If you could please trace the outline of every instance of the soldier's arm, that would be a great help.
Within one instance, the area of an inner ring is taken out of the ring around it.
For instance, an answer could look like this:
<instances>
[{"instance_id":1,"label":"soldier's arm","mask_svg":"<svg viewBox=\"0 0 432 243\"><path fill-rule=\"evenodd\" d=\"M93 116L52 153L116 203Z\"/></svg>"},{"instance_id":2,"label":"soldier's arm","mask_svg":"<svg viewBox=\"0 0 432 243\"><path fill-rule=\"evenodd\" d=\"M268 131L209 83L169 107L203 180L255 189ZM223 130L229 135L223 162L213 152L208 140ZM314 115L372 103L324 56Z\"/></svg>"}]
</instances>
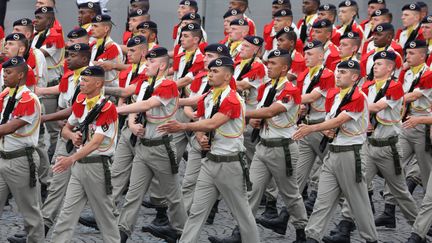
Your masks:
<instances>
[{"instance_id":1,"label":"soldier's arm","mask_svg":"<svg viewBox=\"0 0 432 243\"><path fill-rule=\"evenodd\" d=\"M287 111L284 105L276 102L271 105L272 106L260 108L255 110L246 111L246 117L257 119L265 119L273 117L279 114Z\"/></svg>"},{"instance_id":2,"label":"soldier's arm","mask_svg":"<svg viewBox=\"0 0 432 243\"><path fill-rule=\"evenodd\" d=\"M422 92L418 90L413 90L415 91L405 94L404 97L406 102L412 102L420 98L423 94Z\"/></svg>"},{"instance_id":3,"label":"soldier's arm","mask_svg":"<svg viewBox=\"0 0 432 243\"><path fill-rule=\"evenodd\" d=\"M411 128L415 127L419 124L432 124L432 117L424 116L408 116L406 121L403 123L403 127L406 128Z\"/></svg>"},{"instance_id":4,"label":"soldier's arm","mask_svg":"<svg viewBox=\"0 0 432 243\"><path fill-rule=\"evenodd\" d=\"M2 125L0 125L0 137L2 137L6 135L14 133L17 130L28 124L26 121L19 119L13 119Z\"/></svg>"},{"instance_id":5,"label":"soldier's arm","mask_svg":"<svg viewBox=\"0 0 432 243\"><path fill-rule=\"evenodd\" d=\"M70 156L71 160L73 161L77 161L87 156L92 152L96 150L101 145L103 141L105 136L104 135L99 133L95 133L89 142L88 142L80 149L77 152Z\"/></svg>"},{"instance_id":6,"label":"soldier's arm","mask_svg":"<svg viewBox=\"0 0 432 243\"><path fill-rule=\"evenodd\" d=\"M145 112L153 108L161 106L162 104L157 98L153 97L152 97L147 100L141 101L139 101L133 104L121 106L122 107L117 107L117 111L119 114L123 114L136 113Z\"/></svg>"},{"instance_id":7,"label":"soldier's arm","mask_svg":"<svg viewBox=\"0 0 432 243\"><path fill-rule=\"evenodd\" d=\"M180 98L179 101L179 106L196 106L198 102L201 98L203 96L194 96L192 97L184 98Z\"/></svg>"},{"instance_id":8,"label":"soldier's arm","mask_svg":"<svg viewBox=\"0 0 432 243\"><path fill-rule=\"evenodd\" d=\"M35 90L36 95L40 96L41 95L56 95L60 94L59 87L59 85L55 85L57 86L47 87L37 87Z\"/></svg>"},{"instance_id":9,"label":"soldier's arm","mask_svg":"<svg viewBox=\"0 0 432 243\"><path fill-rule=\"evenodd\" d=\"M336 117L325 121L325 122L313 125L303 125L305 124L300 125L298 130L297 130L293 136L293 139L297 140L302 138L307 135L313 132L318 132L322 131L329 130L339 127L343 124L347 122L352 119L349 115L345 113L341 113Z\"/></svg>"},{"instance_id":10,"label":"soldier's arm","mask_svg":"<svg viewBox=\"0 0 432 243\"><path fill-rule=\"evenodd\" d=\"M42 122L55 121L67 119L70 116L72 112L72 108L70 106L69 108L63 109L58 111L54 113L48 114L42 116Z\"/></svg>"},{"instance_id":11,"label":"soldier's arm","mask_svg":"<svg viewBox=\"0 0 432 243\"><path fill-rule=\"evenodd\" d=\"M251 88L252 86L249 82L248 80L244 79L240 81L238 81L236 82L236 86L238 91L241 91L246 90Z\"/></svg>"},{"instance_id":12,"label":"soldier's arm","mask_svg":"<svg viewBox=\"0 0 432 243\"><path fill-rule=\"evenodd\" d=\"M132 84L125 88L117 87L105 87L105 93L112 96L126 98L133 95L136 89L136 84Z\"/></svg>"},{"instance_id":13,"label":"soldier's arm","mask_svg":"<svg viewBox=\"0 0 432 243\"><path fill-rule=\"evenodd\" d=\"M368 106L368 110L372 113L377 113L382 110L383 110L388 107L388 105L386 101L385 100L381 100L375 103L369 103Z\"/></svg>"},{"instance_id":14,"label":"soldier's arm","mask_svg":"<svg viewBox=\"0 0 432 243\"><path fill-rule=\"evenodd\" d=\"M218 128L230 120L230 117L222 113L218 112L213 117L209 119L205 119L190 123L181 123L175 120L168 121L167 123L162 125L157 128L158 131L163 132L173 133L181 131L209 132L212 131Z\"/></svg>"},{"instance_id":15,"label":"soldier's arm","mask_svg":"<svg viewBox=\"0 0 432 243\"><path fill-rule=\"evenodd\" d=\"M307 104L312 103L319 99L322 95L318 91L314 90L311 93L302 95L302 98L301 103L303 104Z\"/></svg>"},{"instance_id":16,"label":"soldier's arm","mask_svg":"<svg viewBox=\"0 0 432 243\"><path fill-rule=\"evenodd\" d=\"M193 79L190 79L192 78L185 76L187 77L184 77L176 81L177 85L178 88L182 88L190 84L191 82L192 84Z\"/></svg>"}]
</instances>

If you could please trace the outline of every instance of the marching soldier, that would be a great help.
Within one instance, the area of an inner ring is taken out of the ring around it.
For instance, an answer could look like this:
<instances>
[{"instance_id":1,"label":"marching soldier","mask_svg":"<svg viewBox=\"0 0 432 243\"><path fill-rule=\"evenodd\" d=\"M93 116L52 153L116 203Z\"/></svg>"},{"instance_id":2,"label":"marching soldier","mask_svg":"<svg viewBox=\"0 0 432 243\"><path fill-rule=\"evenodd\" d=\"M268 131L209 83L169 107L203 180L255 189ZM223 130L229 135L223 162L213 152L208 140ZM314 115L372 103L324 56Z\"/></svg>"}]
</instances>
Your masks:
<instances>
[{"instance_id":1,"label":"marching soldier","mask_svg":"<svg viewBox=\"0 0 432 243\"><path fill-rule=\"evenodd\" d=\"M70 31L67 35L68 40L67 40L65 44L67 47L71 46L75 44L83 43L88 44L90 43L90 38L88 33L85 29L80 27ZM67 72L67 69L65 69L65 72Z\"/></svg>"},{"instance_id":2,"label":"marching soldier","mask_svg":"<svg viewBox=\"0 0 432 243\"><path fill-rule=\"evenodd\" d=\"M131 10L128 16L128 25L129 31L124 33L123 38L123 42L121 43L125 46L126 46L130 38L131 38L136 35L137 35L138 29L137 31L137 26L141 23L145 21L149 21L150 19L150 15L146 12L145 12L141 9ZM128 52L127 51L127 47L124 47L124 53Z\"/></svg>"},{"instance_id":3,"label":"marching soldier","mask_svg":"<svg viewBox=\"0 0 432 243\"><path fill-rule=\"evenodd\" d=\"M426 43L428 43L428 49L429 53L432 53L432 15L428 15L430 16L425 17L422 22L422 27L424 38L425 36ZM429 55L429 57L427 61L427 65L430 66L432 65L432 55Z\"/></svg>"},{"instance_id":4,"label":"marching soldier","mask_svg":"<svg viewBox=\"0 0 432 243\"><path fill-rule=\"evenodd\" d=\"M362 21L361 21L360 25L362 28L364 32L364 36L363 37L365 41L370 38L372 31L376 26L371 22L372 16L375 12L376 10L385 9L386 7L386 1L384 0L369 0L368 2L368 6L367 10L368 18Z\"/></svg>"},{"instance_id":5,"label":"marching soldier","mask_svg":"<svg viewBox=\"0 0 432 243\"><path fill-rule=\"evenodd\" d=\"M424 38L422 33L421 24L421 15L420 17L421 8L418 4L414 3L410 4L402 6L402 23L404 28L397 31L395 39L405 50L407 48L407 44L417 39L423 40Z\"/></svg>"},{"instance_id":6,"label":"marching soldier","mask_svg":"<svg viewBox=\"0 0 432 243\"><path fill-rule=\"evenodd\" d=\"M159 131L170 132L170 133L187 130L199 132L210 132L200 142L202 148L208 151L202 163L188 220L185 226L180 242L194 243L198 242L199 234L203 226L204 221L210 212L211 207L221 194L235 218L239 224L239 231L242 236L242 242L259 242L257 227L247 200L246 186L250 190L249 172L245 156L242 136L245 125L244 116L245 108L242 100L235 90L228 87L234 71L232 58L222 57L216 59L209 64L209 81L213 88L210 92L203 96L198 103L197 116L201 118L199 121L191 123L181 123L173 121L158 127Z\"/></svg>"},{"instance_id":7,"label":"marching soldier","mask_svg":"<svg viewBox=\"0 0 432 243\"><path fill-rule=\"evenodd\" d=\"M87 2L86 3L82 3L78 5L78 23L80 27L86 30L89 35L91 35L92 21L93 18L97 15L101 14L101 8L99 3Z\"/></svg>"},{"instance_id":8,"label":"marching soldier","mask_svg":"<svg viewBox=\"0 0 432 243\"><path fill-rule=\"evenodd\" d=\"M352 0L346 0L348 1L344 1L339 4L339 8L338 17L341 23L337 30L337 33L341 36L346 33L350 32L354 32L358 33L361 39L363 38L363 30L361 26L355 21L355 19L358 15L358 6L356 1Z\"/></svg>"},{"instance_id":9,"label":"marching soldier","mask_svg":"<svg viewBox=\"0 0 432 243\"><path fill-rule=\"evenodd\" d=\"M298 47L302 48L302 44L297 46L298 41L297 34L289 28L285 27L276 34L277 44L277 49L281 49L286 50L290 52L291 62L290 70L287 75L288 79L292 82L296 80L299 75L306 69L305 59L301 52L297 50Z\"/></svg>"},{"instance_id":10,"label":"marching soldier","mask_svg":"<svg viewBox=\"0 0 432 243\"><path fill-rule=\"evenodd\" d=\"M143 21L145 22L141 22L137 27L137 29L138 33L146 38L148 45L148 50L152 50L154 48L158 47L158 27L156 23L152 21Z\"/></svg>"},{"instance_id":11,"label":"marching soldier","mask_svg":"<svg viewBox=\"0 0 432 243\"><path fill-rule=\"evenodd\" d=\"M379 9L381 10L377 10L372 14L371 23L374 27L370 32L369 34L369 38L364 42L362 52L362 56L366 55L371 51L376 48L374 41L375 38L374 35L376 31L378 26L382 24L391 24L392 20L392 15L389 11L388 9ZM394 40L394 33L393 35L391 45L393 49L395 49L401 56L405 55L403 53L403 49L399 44L399 43Z\"/></svg>"},{"instance_id":12,"label":"marching soldier","mask_svg":"<svg viewBox=\"0 0 432 243\"><path fill-rule=\"evenodd\" d=\"M339 46L340 39L341 35L336 31L338 30L335 25L337 14L337 10L335 5L331 4L323 4L325 5L320 5L317 12L318 16L317 20L327 19L333 24L332 29L332 34L331 39L332 43L338 46ZM313 28L311 31L311 36L313 32Z\"/></svg>"},{"instance_id":13,"label":"marching soldier","mask_svg":"<svg viewBox=\"0 0 432 243\"><path fill-rule=\"evenodd\" d=\"M15 199L19 212L24 216L24 224L27 235L22 241L35 243L44 241L44 229L40 207L40 185L38 181L38 169L40 162L35 149L38 143L40 121L41 117L41 106L37 96L28 89L25 85L28 72L28 66L23 57L12 57L6 62L2 64L4 75L4 84L6 87L0 95L1 122L0 129L0 169L1 173L0 180L0 211L1 213L10 192Z\"/></svg>"},{"instance_id":14,"label":"marching soldier","mask_svg":"<svg viewBox=\"0 0 432 243\"><path fill-rule=\"evenodd\" d=\"M242 19L242 13L237 9L230 9L223 15L224 23L223 22L224 28L224 39L223 39L218 43L228 46L230 42L230 36L229 34L231 30L230 23L231 25L231 22L237 19ZM249 34L247 33L244 35L246 36Z\"/></svg>"},{"instance_id":15,"label":"marching soldier","mask_svg":"<svg viewBox=\"0 0 432 243\"><path fill-rule=\"evenodd\" d=\"M115 207L113 201L110 169L111 165L111 158L115 150L117 131L117 114L115 105L103 96L102 89L104 85L104 70L98 66L91 66L81 71L80 92L72 106L72 113L62 131L62 137L68 140L66 147L74 146L78 147L76 152L68 156L58 156L53 169L53 173L63 173L71 167L71 176L67 188L63 206L51 237L53 242L66 242L71 241L78 218L87 201L94 211L98 225L104 242L119 242L120 238L116 223L116 218L113 212ZM73 128L78 127L78 132Z\"/></svg>"},{"instance_id":16,"label":"marching soldier","mask_svg":"<svg viewBox=\"0 0 432 243\"><path fill-rule=\"evenodd\" d=\"M242 14L241 18L245 19L246 20L249 27L249 30L248 35L256 35L256 27L255 23L252 19L247 16L246 16L245 12L249 9L249 1L247 0L230 0L229 3L229 10L236 9L238 9Z\"/></svg>"},{"instance_id":17,"label":"marching soldier","mask_svg":"<svg viewBox=\"0 0 432 243\"><path fill-rule=\"evenodd\" d=\"M335 129L334 138L330 139L329 151L324 160L320 176L320 182L317 199L313 212L306 227L307 243L319 242L339 199L342 194L345 196L357 223L360 234L367 242L377 242L377 233L374 225L372 211L368 199L367 187L363 173L364 164L361 159L360 151L365 140L369 115L368 112L366 99L357 87L357 83L360 78L360 64L353 60L341 62L338 66L336 81L338 88L331 89L327 94L325 108L328 113L325 122L313 125L302 125L292 137L297 140L313 132ZM321 146L327 146L324 141Z\"/></svg>"},{"instance_id":18,"label":"marching soldier","mask_svg":"<svg viewBox=\"0 0 432 243\"><path fill-rule=\"evenodd\" d=\"M333 71L335 70L337 64L340 60L338 47L331 41L333 24L327 19L323 19L321 20L317 20L313 25L312 39L316 41L320 41L322 44L325 52L324 59L325 67Z\"/></svg>"},{"instance_id":19,"label":"marching soldier","mask_svg":"<svg viewBox=\"0 0 432 243\"><path fill-rule=\"evenodd\" d=\"M360 35L356 32L350 32L343 34L340 38L339 51L339 55L342 61L350 60L354 60L358 61L358 57L357 55L359 50L361 46L361 42L362 42Z\"/></svg>"},{"instance_id":20,"label":"marching soldier","mask_svg":"<svg viewBox=\"0 0 432 243\"><path fill-rule=\"evenodd\" d=\"M309 39L311 37L310 33L312 29L312 26L317 19L318 17L317 12L320 5L320 0L303 0L302 7L303 14L305 14L303 18L299 20L297 24L297 28L299 29L300 33L299 39L305 44Z\"/></svg>"},{"instance_id":21,"label":"marching soldier","mask_svg":"<svg viewBox=\"0 0 432 243\"><path fill-rule=\"evenodd\" d=\"M374 69L374 80L365 82L362 87L362 91L367 95L368 105L371 117L367 142L362 149L365 156L365 176L366 182L369 186L376 174L379 173L385 178L386 185L395 198L409 224L412 225L417 214L417 206L407 187L401 165L401 155L402 149L399 142L398 136L400 132L403 109L404 104L402 83L393 80L393 75L397 54L391 51L382 51L375 54L374 58L375 62ZM349 227L340 227L340 232L332 236L323 238L326 243L341 242L350 241L350 229L354 230L354 222L344 210L349 211L348 206L345 201L343 212L343 219L339 225L346 225ZM394 213L394 205L390 206L386 203L384 215L379 217L374 221L376 226L383 226L383 218L391 217L391 212L393 212L393 222L395 222Z\"/></svg>"},{"instance_id":22,"label":"marching soldier","mask_svg":"<svg viewBox=\"0 0 432 243\"><path fill-rule=\"evenodd\" d=\"M122 41L122 45L127 45L127 42L133 35L132 31L130 31L129 22L130 15L132 12L136 12L138 10L142 10L140 11L140 15L144 15L148 18L150 17L148 14L149 8L150 10L150 5L149 0L130 0L130 5L128 9L127 16L126 29L123 34ZM140 23L139 21L138 24Z\"/></svg>"},{"instance_id":23,"label":"marching soldier","mask_svg":"<svg viewBox=\"0 0 432 243\"><path fill-rule=\"evenodd\" d=\"M247 20L243 19L237 19L230 22L230 30L228 34L229 37L227 42L223 44L226 44L230 51L230 55L231 55L234 61L238 61L240 59L239 54L242 47L242 43L244 39L248 34L249 28Z\"/></svg>"},{"instance_id":24,"label":"marching soldier","mask_svg":"<svg viewBox=\"0 0 432 243\"><path fill-rule=\"evenodd\" d=\"M117 108L120 114L133 113L127 118L130 125L134 124L137 116L140 121L141 128L137 132L138 141L135 149L136 154L133 160L129 187L126 197L126 201L121 212L119 222L119 226L121 237L121 243L125 242L132 232L137 219L137 213L140 207L144 195L147 191L153 177L157 178L160 184L161 195L165 195L169 205L168 212L171 221L173 225L164 226L148 225L148 231L157 237L163 238L169 242L175 242L183 228L187 216L181 195L177 172L176 149L172 136L167 135L156 130L157 126L175 118L178 102L178 92L176 82L164 78L168 69L169 59L167 51L164 47L155 48L146 55L148 68L146 72L147 76L151 77L148 82L143 83L139 92L137 102L133 104L124 106Z\"/></svg>"},{"instance_id":25,"label":"marching soldier","mask_svg":"<svg viewBox=\"0 0 432 243\"><path fill-rule=\"evenodd\" d=\"M91 60L90 65L99 65L106 69L110 69L104 66L104 62L113 63L121 63L123 59L123 55L119 46L111 39L110 35L112 27L111 17L108 15L96 15L92 20L92 36L97 40L90 44L92 52ZM114 69L105 70L105 86L117 87L119 84L118 71Z\"/></svg>"},{"instance_id":26,"label":"marching soldier","mask_svg":"<svg viewBox=\"0 0 432 243\"><path fill-rule=\"evenodd\" d=\"M181 36L181 20L183 16L189 13L194 13L194 14L198 13L198 3L194 0L182 0L179 4L178 8L177 9L177 15L179 22L178 24L177 24L173 27L172 38L174 40L178 40ZM175 41L175 46L178 42L179 41Z\"/></svg>"},{"instance_id":27,"label":"marching soldier","mask_svg":"<svg viewBox=\"0 0 432 243\"><path fill-rule=\"evenodd\" d=\"M277 12L284 9L290 9L291 11L291 4L290 0L273 0L272 5L272 16ZM263 37L265 40L267 36L271 36L273 31L274 31L274 18L272 18L272 21L264 26L263 33Z\"/></svg>"}]
</instances>

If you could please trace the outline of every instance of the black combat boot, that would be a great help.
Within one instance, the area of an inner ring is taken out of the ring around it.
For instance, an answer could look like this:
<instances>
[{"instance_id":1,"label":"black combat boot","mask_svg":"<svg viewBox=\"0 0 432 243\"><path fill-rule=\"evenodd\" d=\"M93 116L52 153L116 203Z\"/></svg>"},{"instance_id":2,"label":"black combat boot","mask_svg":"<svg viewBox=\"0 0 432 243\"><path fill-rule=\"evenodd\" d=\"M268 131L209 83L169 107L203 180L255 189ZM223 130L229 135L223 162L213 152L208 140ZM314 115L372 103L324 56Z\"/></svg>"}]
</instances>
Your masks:
<instances>
[{"instance_id":1,"label":"black combat boot","mask_svg":"<svg viewBox=\"0 0 432 243\"><path fill-rule=\"evenodd\" d=\"M375 219L375 224L377 227L384 226L387 228L396 228L395 208L395 205L387 204L386 202L384 212L379 217Z\"/></svg>"},{"instance_id":2,"label":"black combat boot","mask_svg":"<svg viewBox=\"0 0 432 243\"><path fill-rule=\"evenodd\" d=\"M128 238L128 234L125 232L120 230L119 233L120 233L120 237L121 241L119 242L123 243L126 243Z\"/></svg>"},{"instance_id":3,"label":"black combat boot","mask_svg":"<svg viewBox=\"0 0 432 243\"><path fill-rule=\"evenodd\" d=\"M313 211L314 206L317 196L317 191L313 190L312 190L308 198L305 202L305 206L307 214L307 215L311 215L311 214Z\"/></svg>"},{"instance_id":4,"label":"black combat boot","mask_svg":"<svg viewBox=\"0 0 432 243\"><path fill-rule=\"evenodd\" d=\"M264 212L262 213L262 217L265 218L270 219L278 217L277 202L277 200L271 200L267 199Z\"/></svg>"},{"instance_id":5,"label":"black combat boot","mask_svg":"<svg viewBox=\"0 0 432 243\"><path fill-rule=\"evenodd\" d=\"M427 235L432 237L432 227L431 227L428 232Z\"/></svg>"},{"instance_id":6,"label":"black combat boot","mask_svg":"<svg viewBox=\"0 0 432 243\"><path fill-rule=\"evenodd\" d=\"M418 234L414 233L411 233L411 236L409 237L407 242L405 243L424 243L428 242L426 240L426 238L421 238Z\"/></svg>"},{"instance_id":7,"label":"black combat boot","mask_svg":"<svg viewBox=\"0 0 432 243\"><path fill-rule=\"evenodd\" d=\"M287 211L286 207L283 207L278 217L270 219L265 218L261 217L256 219L256 222L264 227L268 229L270 229L275 232L282 235L285 235L289 218L290 217Z\"/></svg>"},{"instance_id":8,"label":"black combat boot","mask_svg":"<svg viewBox=\"0 0 432 243\"><path fill-rule=\"evenodd\" d=\"M169 224L169 220L167 214L167 207L159 207L161 208L156 208L156 216L152 222L150 223L158 226L165 226Z\"/></svg>"},{"instance_id":9,"label":"black combat boot","mask_svg":"<svg viewBox=\"0 0 432 243\"><path fill-rule=\"evenodd\" d=\"M208 239L211 243L240 243L242 242L241 239L240 231L238 226L236 226L233 231L231 235L231 236L225 238L221 238L213 236L209 236Z\"/></svg>"},{"instance_id":10,"label":"black combat boot","mask_svg":"<svg viewBox=\"0 0 432 243\"><path fill-rule=\"evenodd\" d=\"M408 186L408 190L412 195L414 191L418 184L412 177L408 177L406 180L407 188Z\"/></svg>"},{"instance_id":11,"label":"black combat boot","mask_svg":"<svg viewBox=\"0 0 432 243\"><path fill-rule=\"evenodd\" d=\"M21 237L23 238L19 237L12 236L7 238L8 242L13 243L26 243L27 241L26 242L26 237Z\"/></svg>"},{"instance_id":12,"label":"black combat boot","mask_svg":"<svg viewBox=\"0 0 432 243\"><path fill-rule=\"evenodd\" d=\"M221 200L216 200L215 204L213 206L207 219L206 224L211 225L213 224L215 217L218 211L218 205L220 201Z\"/></svg>"},{"instance_id":13,"label":"black combat boot","mask_svg":"<svg viewBox=\"0 0 432 243\"><path fill-rule=\"evenodd\" d=\"M97 230L99 230L95 219L93 215L88 215L90 216L80 216L79 221L79 223L85 226L96 229Z\"/></svg>"},{"instance_id":14,"label":"black combat boot","mask_svg":"<svg viewBox=\"0 0 432 243\"><path fill-rule=\"evenodd\" d=\"M331 233L330 236L326 236L323 238L323 242L328 243L349 243L350 241L350 236L356 225L352 222L347 220L341 220L337 227L339 230L332 235Z\"/></svg>"},{"instance_id":15,"label":"black combat boot","mask_svg":"<svg viewBox=\"0 0 432 243\"><path fill-rule=\"evenodd\" d=\"M180 238L181 234L175 229L170 226L172 225L162 226L156 226L152 224L151 224L146 227L145 228L144 226L142 231L147 232L158 238L159 238L163 239L169 243L176 243L179 238Z\"/></svg>"},{"instance_id":16,"label":"black combat boot","mask_svg":"<svg viewBox=\"0 0 432 243\"><path fill-rule=\"evenodd\" d=\"M308 185L307 182L302 192L302 196L304 201L308 199Z\"/></svg>"},{"instance_id":17,"label":"black combat boot","mask_svg":"<svg viewBox=\"0 0 432 243\"><path fill-rule=\"evenodd\" d=\"M337 234L341 231L340 230L341 225L347 224L344 222L343 224L342 221L346 221L351 222L350 229L351 234L356 228L355 224L348 220L342 220L339 222L340 223L336 225L335 229L331 230L330 232L330 236Z\"/></svg>"},{"instance_id":18,"label":"black combat boot","mask_svg":"<svg viewBox=\"0 0 432 243\"><path fill-rule=\"evenodd\" d=\"M296 240L292 243L305 243L306 241L306 235L304 229L296 229Z\"/></svg>"},{"instance_id":19,"label":"black combat boot","mask_svg":"<svg viewBox=\"0 0 432 243\"><path fill-rule=\"evenodd\" d=\"M368 190L369 200L373 214L375 214L375 209L373 201L373 190L369 191Z\"/></svg>"}]
</instances>

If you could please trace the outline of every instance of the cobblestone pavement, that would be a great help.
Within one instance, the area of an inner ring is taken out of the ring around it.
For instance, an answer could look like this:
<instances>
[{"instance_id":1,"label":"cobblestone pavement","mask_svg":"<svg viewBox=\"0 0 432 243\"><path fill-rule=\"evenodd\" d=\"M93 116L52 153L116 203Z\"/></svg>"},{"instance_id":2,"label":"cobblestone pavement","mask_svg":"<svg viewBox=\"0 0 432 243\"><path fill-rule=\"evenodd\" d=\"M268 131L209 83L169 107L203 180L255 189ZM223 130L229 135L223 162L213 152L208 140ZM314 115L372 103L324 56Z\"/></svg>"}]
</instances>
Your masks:
<instances>
[{"instance_id":1,"label":"cobblestone pavement","mask_svg":"<svg viewBox=\"0 0 432 243\"><path fill-rule=\"evenodd\" d=\"M214 225L204 225L199 242L208 242L207 237L211 235L224 236L230 235L235 223L227 207L222 201L219 207L219 212L216 216ZM14 233L21 232L23 228L22 218L18 212L15 203L11 200L11 206L6 206L0 219L0 242L7 242L6 238ZM409 236L412 228L409 226L399 210L397 212L397 229L392 229L378 228L379 238L380 242L405 242ZM155 215L155 210L141 207L137 224L134 233L128 242L146 242L151 243L164 242L147 233L141 232L141 227L151 222ZM295 240L295 228L290 224L285 236L279 235L258 225L261 241L267 243L291 242ZM84 243L102 242L102 239L98 231L77 224L73 242L76 243ZM375 190L374 199L376 210L376 216L383 211L383 201L379 193L383 188L383 180L377 177L374 182L374 186ZM329 232L340 219L339 207L326 231ZM423 195L422 188L418 187L413 195L419 204ZM352 235L352 242L364 242L360 237L357 230ZM91 213L91 209L87 206L82 214L87 214ZM184 172L184 163L182 163L180 173ZM279 210L282 205L279 199ZM49 232L48 239L48 243L51 237ZM263 209L260 209L259 213L260 215Z\"/></svg>"}]
</instances>

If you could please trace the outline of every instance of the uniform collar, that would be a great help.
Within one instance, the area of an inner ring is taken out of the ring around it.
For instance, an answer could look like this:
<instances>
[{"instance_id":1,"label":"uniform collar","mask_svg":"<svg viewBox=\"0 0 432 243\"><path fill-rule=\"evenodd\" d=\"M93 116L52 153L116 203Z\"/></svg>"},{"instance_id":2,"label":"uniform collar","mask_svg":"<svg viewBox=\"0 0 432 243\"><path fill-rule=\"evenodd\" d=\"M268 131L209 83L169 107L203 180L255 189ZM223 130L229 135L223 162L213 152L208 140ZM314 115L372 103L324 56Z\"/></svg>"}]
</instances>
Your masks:
<instances>
[{"instance_id":1,"label":"uniform collar","mask_svg":"<svg viewBox=\"0 0 432 243\"><path fill-rule=\"evenodd\" d=\"M90 98L86 98L85 101L86 106L87 110L89 110L93 109L93 108L98 102L101 96L101 94L98 95L94 97L89 99Z\"/></svg>"}]
</instances>

